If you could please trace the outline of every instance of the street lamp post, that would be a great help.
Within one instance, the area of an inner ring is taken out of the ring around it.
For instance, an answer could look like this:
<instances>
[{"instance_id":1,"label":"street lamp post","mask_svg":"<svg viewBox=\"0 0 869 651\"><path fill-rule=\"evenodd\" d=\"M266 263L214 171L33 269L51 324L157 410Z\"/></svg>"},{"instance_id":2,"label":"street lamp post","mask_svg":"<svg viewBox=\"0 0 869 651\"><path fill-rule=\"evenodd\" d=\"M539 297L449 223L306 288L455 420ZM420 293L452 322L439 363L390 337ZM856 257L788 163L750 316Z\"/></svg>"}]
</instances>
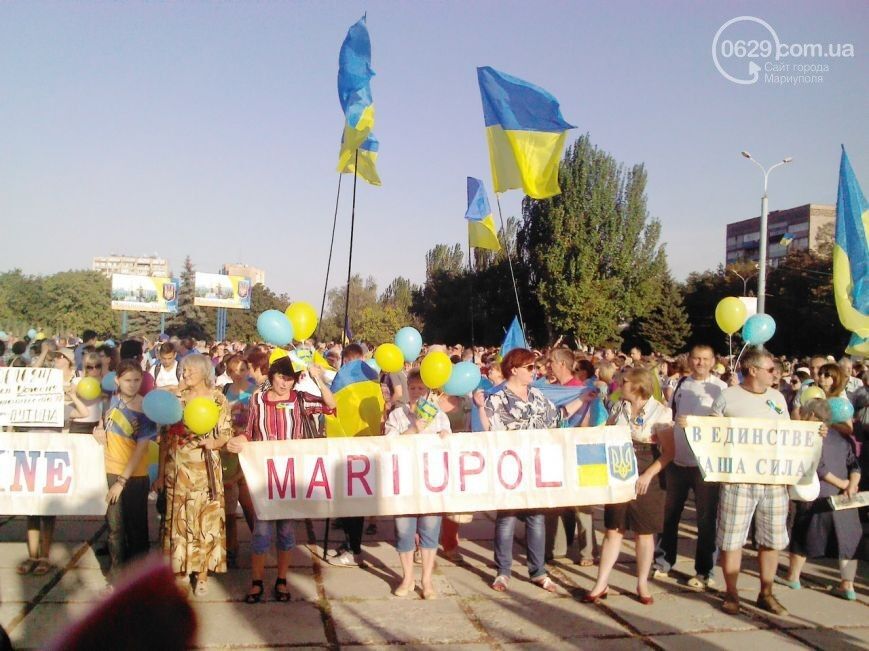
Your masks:
<instances>
[{"instance_id":1,"label":"street lamp post","mask_svg":"<svg viewBox=\"0 0 869 651\"><path fill-rule=\"evenodd\" d=\"M742 296L747 296L747 282L757 274L752 274L747 276L743 276L733 269L728 267L726 270L732 273L741 279L743 283L744 288ZM758 269L758 265L755 265L755 268Z\"/></svg>"},{"instance_id":2,"label":"street lamp post","mask_svg":"<svg viewBox=\"0 0 869 651\"><path fill-rule=\"evenodd\" d=\"M742 156L748 159L760 168L764 177L764 183L761 207L759 251L758 288L758 292L757 313L764 313L765 309L766 270L767 248L767 238L768 200L767 193L768 177L771 171L777 167L789 163L793 160L792 157L786 157L779 162L766 169L760 163L753 159L750 153L746 151L741 151Z\"/></svg>"}]
</instances>

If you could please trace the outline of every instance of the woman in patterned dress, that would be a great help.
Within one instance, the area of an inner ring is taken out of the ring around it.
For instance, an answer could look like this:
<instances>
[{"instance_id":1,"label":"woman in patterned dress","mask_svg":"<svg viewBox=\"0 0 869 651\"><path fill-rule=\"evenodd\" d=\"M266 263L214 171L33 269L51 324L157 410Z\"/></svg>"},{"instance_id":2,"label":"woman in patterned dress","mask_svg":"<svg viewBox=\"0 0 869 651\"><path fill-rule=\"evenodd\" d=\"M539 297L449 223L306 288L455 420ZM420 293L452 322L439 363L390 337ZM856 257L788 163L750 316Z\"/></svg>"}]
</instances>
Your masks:
<instances>
[{"instance_id":1,"label":"woman in patterned dress","mask_svg":"<svg viewBox=\"0 0 869 651\"><path fill-rule=\"evenodd\" d=\"M220 408L219 419L214 429L206 435L197 436L181 422L171 426L161 440L161 472L157 483L163 482L166 490L166 515L161 536L163 553L167 555L180 586L184 591L188 589L191 574L195 580L195 595L204 595L207 591L208 571L226 573L225 512L221 463L218 450L225 445L233 433L230 410L225 396L215 388L214 369L209 358L200 354L190 354L182 360L182 378L181 399L183 405L197 397L211 398Z\"/></svg>"}]
</instances>

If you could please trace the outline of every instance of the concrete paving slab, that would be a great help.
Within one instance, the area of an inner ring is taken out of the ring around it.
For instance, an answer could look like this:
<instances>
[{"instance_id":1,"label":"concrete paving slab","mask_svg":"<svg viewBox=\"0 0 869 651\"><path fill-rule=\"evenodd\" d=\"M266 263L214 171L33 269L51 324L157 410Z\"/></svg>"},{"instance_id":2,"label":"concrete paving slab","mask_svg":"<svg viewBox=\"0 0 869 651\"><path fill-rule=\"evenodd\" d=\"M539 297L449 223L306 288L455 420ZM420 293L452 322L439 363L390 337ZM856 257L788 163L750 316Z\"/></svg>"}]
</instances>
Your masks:
<instances>
[{"instance_id":1,"label":"concrete paving slab","mask_svg":"<svg viewBox=\"0 0 869 651\"><path fill-rule=\"evenodd\" d=\"M60 581L43 599L43 603L86 602L91 602L100 599L106 591L108 583L102 571L98 569L72 569L64 573Z\"/></svg>"},{"instance_id":2,"label":"concrete paving slab","mask_svg":"<svg viewBox=\"0 0 869 651\"><path fill-rule=\"evenodd\" d=\"M484 636L466 617L456 599L444 598L432 601L392 599L361 602L337 602L332 604L332 617L340 644L363 644L374 643L411 644L415 647L432 644L449 645L481 641Z\"/></svg>"},{"instance_id":3,"label":"concrete paving slab","mask_svg":"<svg viewBox=\"0 0 869 651\"><path fill-rule=\"evenodd\" d=\"M653 635L698 632L709 632L719 630L751 630L767 626L748 617L735 617L722 612L719 606L721 601L705 594L689 595L664 594L655 596L655 603L646 607L631 596L623 596L611 597L605 602L606 606L642 634Z\"/></svg>"},{"instance_id":4,"label":"concrete paving slab","mask_svg":"<svg viewBox=\"0 0 869 651\"><path fill-rule=\"evenodd\" d=\"M48 580L44 577L36 577L31 575L19 576L15 570L6 568L0 568L0 603L4 604L12 602L25 603L33 598L42 588Z\"/></svg>"},{"instance_id":5,"label":"concrete paving slab","mask_svg":"<svg viewBox=\"0 0 869 651\"><path fill-rule=\"evenodd\" d=\"M647 651L649 647L640 638L623 637L621 638L588 639L580 638L572 638L566 641L540 641L520 643L501 643L500 648L507 650L514 650L525 649L537 651L562 651L566 648L582 651Z\"/></svg>"},{"instance_id":6,"label":"concrete paving slab","mask_svg":"<svg viewBox=\"0 0 869 651\"><path fill-rule=\"evenodd\" d=\"M21 603L5 602L0 604L0 624L4 629L8 631L10 622L18 616L22 610L25 604Z\"/></svg>"},{"instance_id":7,"label":"concrete paving slab","mask_svg":"<svg viewBox=\"0 0 869 651\"><path fill-rule=\"evenodd\" d=\"M344 599L357 600L390 598L393 589L401 582L401 574L390 569L383 569L372 566L367 569L333 567L325 564L322 569L322 577L327 598L332 599ZM422 570L417 569L417 577Z\"/></svg>"},{"instance_id":8,"label":"concrete paving slab","mask_svg":"<svg viewBox=\"0 0 869 651\"><path fill-rule=\"evenodd\" d=\"M241 646L303 644L327 644L319 609L312 604L304 602L288 603L266 602L253 605L221 602L195 602L193 606L200 624L197 639L197 646L210 647Z\"/></svg>"},{"instance_id":9,"label":"concrete paving slab","mask_svg":"<svg viewBox=\"0 0 869 651\"><path fill-rule=\"evenodd\" d=\"M233 570L224 574L212 575L209 579L209 590L207 595L194 597L196 602L233 601L243 601L244 597L249 592L251 579L248 571L240 570ZM312 570L305 568L291 568L287 575L287 588L292 596L292 601L304 601L315 602L318 598L317 589ZM264 581L264 601L273 601L273 589L276 573L272 570L266 569Z\"/></svg>"},{"instance_id":10,"label":"concrete paving slab","mask_svg":"<svg viewBox=\"0 0 869 651\"><path fill-rule=\"evenodd\" d=\"M754 631L734 631L653 637L652 641L667 651L696 651L700 649L709 650L720 649L724 650L729 649L757 648L772 649L776 651L805 650L806 646L779 631L761 630Z\"/></svg>"},{"instance_id":11,"label":"concrete paving slab","mask_svg":"<svg viewBox=\"0 0 869 651\"><path fill-rule=\"evenodd\" d=\"M597 638L611 636L625 636L630 633L627 629L598 609L568 597L538 601L526 598L517 597L512 600L494 599L467 600L467 605L491 636L499 641L553 643L560 640L562 645L572 644L574 638Z\"/></svg>"},{"instance_id":12,"label":"concrete paving slab","mask_svg":"<svg viewBox=\"0 0 869 651\"><path fill-rule=\"evenodd\" d=\"M812 646L829 651L853 651L869 649L869 627L855 627L857 628L828 629L824 628L814 629L794 629L788 632Z\"/></svg>"},{"instance_id":13,"label":"concrete paving slab","mask_svg":"<svg viewBox=\"0 0 869 651\"><path fill-rule=\"evenodd\" d=\"M44 647L55 635L72 621L87 612L92 607L92 602L75 602L71 603L46 603L38 605L28 614L26 618L11 631L7 631L16 650L34 648L38 649Z\"/></svg>"},{"instance_id":14,"label":"concrete paving slab","mask_svg":"<svg viewBox=\"0 0 869 651\"><path fill-rule=\"evenodd\" d=\"M524 574L518 574L514 572L509 583L508 592L500 593L492 590L490 586L495 577L494 571L487 571L483 569L469 568L442 567L438 569L437 574L444 577L459 596L471 598L511 599L513 597L520 597L530 599L535 601L556 599L570 594L568 589L560 585L557 593L550 593L531 583Z\"/></svg>"},{"instance_id":15,"label":"concrete paving slab","mask_svg":"<svg viewBox=\"0 0 869 651\"><path fill-rule=\"evenodd\" d=\"M290 568L310 568L312 564L314 555L316 551L312 549L306 544L299 544L290 551ZM251 566L251 552L249 542L240 542L237 560L238 567L242 569L249 569ZM273 547L266 555L266 567L272 568L276 567L276 553Z\"/></svg>"},{"instance_id":16,"label":"concrete paving slab","mask_svg":"<svg viewBox=\"0 0 869 651\"><path fill-rule=\"evenodd\" d=\"M825 628L844 627L856 627L866 624L869 613L865 605L859 602L849 602L834 596L825 591L809 589L793 590L784 588L774 591L778 599L788 610L791 616L775 620L782 626L804 628L814 628L820 626ZM753 606L753 600L748 605Z\"/></svg>"}]
</instances>

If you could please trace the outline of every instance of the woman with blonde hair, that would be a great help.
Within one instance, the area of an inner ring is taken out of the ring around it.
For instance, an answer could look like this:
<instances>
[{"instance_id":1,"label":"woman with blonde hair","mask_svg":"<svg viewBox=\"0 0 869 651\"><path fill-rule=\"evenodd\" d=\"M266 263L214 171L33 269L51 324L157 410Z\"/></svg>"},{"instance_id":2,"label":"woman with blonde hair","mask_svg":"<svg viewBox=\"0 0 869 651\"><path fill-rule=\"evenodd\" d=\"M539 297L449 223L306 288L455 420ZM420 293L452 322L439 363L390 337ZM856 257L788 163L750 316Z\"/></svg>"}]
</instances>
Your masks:
<instances>
[{"instance_id":1,"label":"woman with blonde hair","mask_svg":"<svg viewBox=\"0 0 869 651\"><path fill-rule=\"evenodd\" d=\"M185 591L190 587L189 576L194 575L196 595L204 595L207 591L208 571L226 573L225 513L221 462L218 450L223 447L233 434L230 410L225 396L215 388L214 368L209 357L194 352L182 360L182 380L181 401L184 406L195 398L212 399L219 409L219 417L215 427L205 435L199 436L189 430L183 422L172 425L161 439L160 468L155 490L165 485L167 509L161 537L163 551L168 557L180 587Z\"/></svg>"},{"instance_id":2,"label":"woman with blonde hair","mask_svg":"<svg viewBox=\"0 0 869 651\"><path fill-rule=\"evenodd\" d=\"M637 580L637 597L641 604L648 605L654 603L647 584L654 553L654 534L663 531L665 493L655 478L673 458L675 451L672 434L672 410L652 397L654 382L651 371L643 368L632 368L625 371L622 379L621 398L606 424L613 425L626 425L630 428L639 474L636 484L637 498L626 503L606 505L604 519L606 531L602 548L597 580L594 587L582 598L585 603L595 603L607 597L609 576L618 558L625 530L632 529L636 536Z\"/></svg>"}]
</instances>

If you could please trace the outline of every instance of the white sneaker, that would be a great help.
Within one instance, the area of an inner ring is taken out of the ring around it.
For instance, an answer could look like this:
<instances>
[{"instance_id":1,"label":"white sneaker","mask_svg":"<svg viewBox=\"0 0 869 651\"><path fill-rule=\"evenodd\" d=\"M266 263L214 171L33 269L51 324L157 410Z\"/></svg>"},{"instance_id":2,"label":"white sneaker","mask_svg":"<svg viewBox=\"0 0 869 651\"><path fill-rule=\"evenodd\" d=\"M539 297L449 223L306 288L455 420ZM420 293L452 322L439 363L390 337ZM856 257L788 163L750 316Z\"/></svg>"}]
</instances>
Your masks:
<instances>
[{"instance_id":1,"label":"white sneaker","mask_svg":"<svg viewBox=\"0 0 869 651\"><path fill-rule=\"evenodd\" d=\"M716 585L714 578L710 576L697 575L687 580L686 585L696 589L715 589Z\"/></svg>"},{"instance_id":2,"label":"white sneaker","mask_svg":"<svg viewBox=\"0 0 869 651\"><path fill-rule=\"evenodd\" d=\"M654 579L661 579L669 577L669 573L665 571L656 568L653 570L652 577Z\"/></svg>"},{"instance_id":3,"label":"white sneaker","mask_svg":"<svg viewBox=\"0 0 869 651\"><path fill-rule=\"evenodd\" d=\"M350 550L346 550L331 557L327 558L327 562L332 565L338 567L359 567L363 566L362 555L354 555Z\"/></svg>"}]
</instances>

